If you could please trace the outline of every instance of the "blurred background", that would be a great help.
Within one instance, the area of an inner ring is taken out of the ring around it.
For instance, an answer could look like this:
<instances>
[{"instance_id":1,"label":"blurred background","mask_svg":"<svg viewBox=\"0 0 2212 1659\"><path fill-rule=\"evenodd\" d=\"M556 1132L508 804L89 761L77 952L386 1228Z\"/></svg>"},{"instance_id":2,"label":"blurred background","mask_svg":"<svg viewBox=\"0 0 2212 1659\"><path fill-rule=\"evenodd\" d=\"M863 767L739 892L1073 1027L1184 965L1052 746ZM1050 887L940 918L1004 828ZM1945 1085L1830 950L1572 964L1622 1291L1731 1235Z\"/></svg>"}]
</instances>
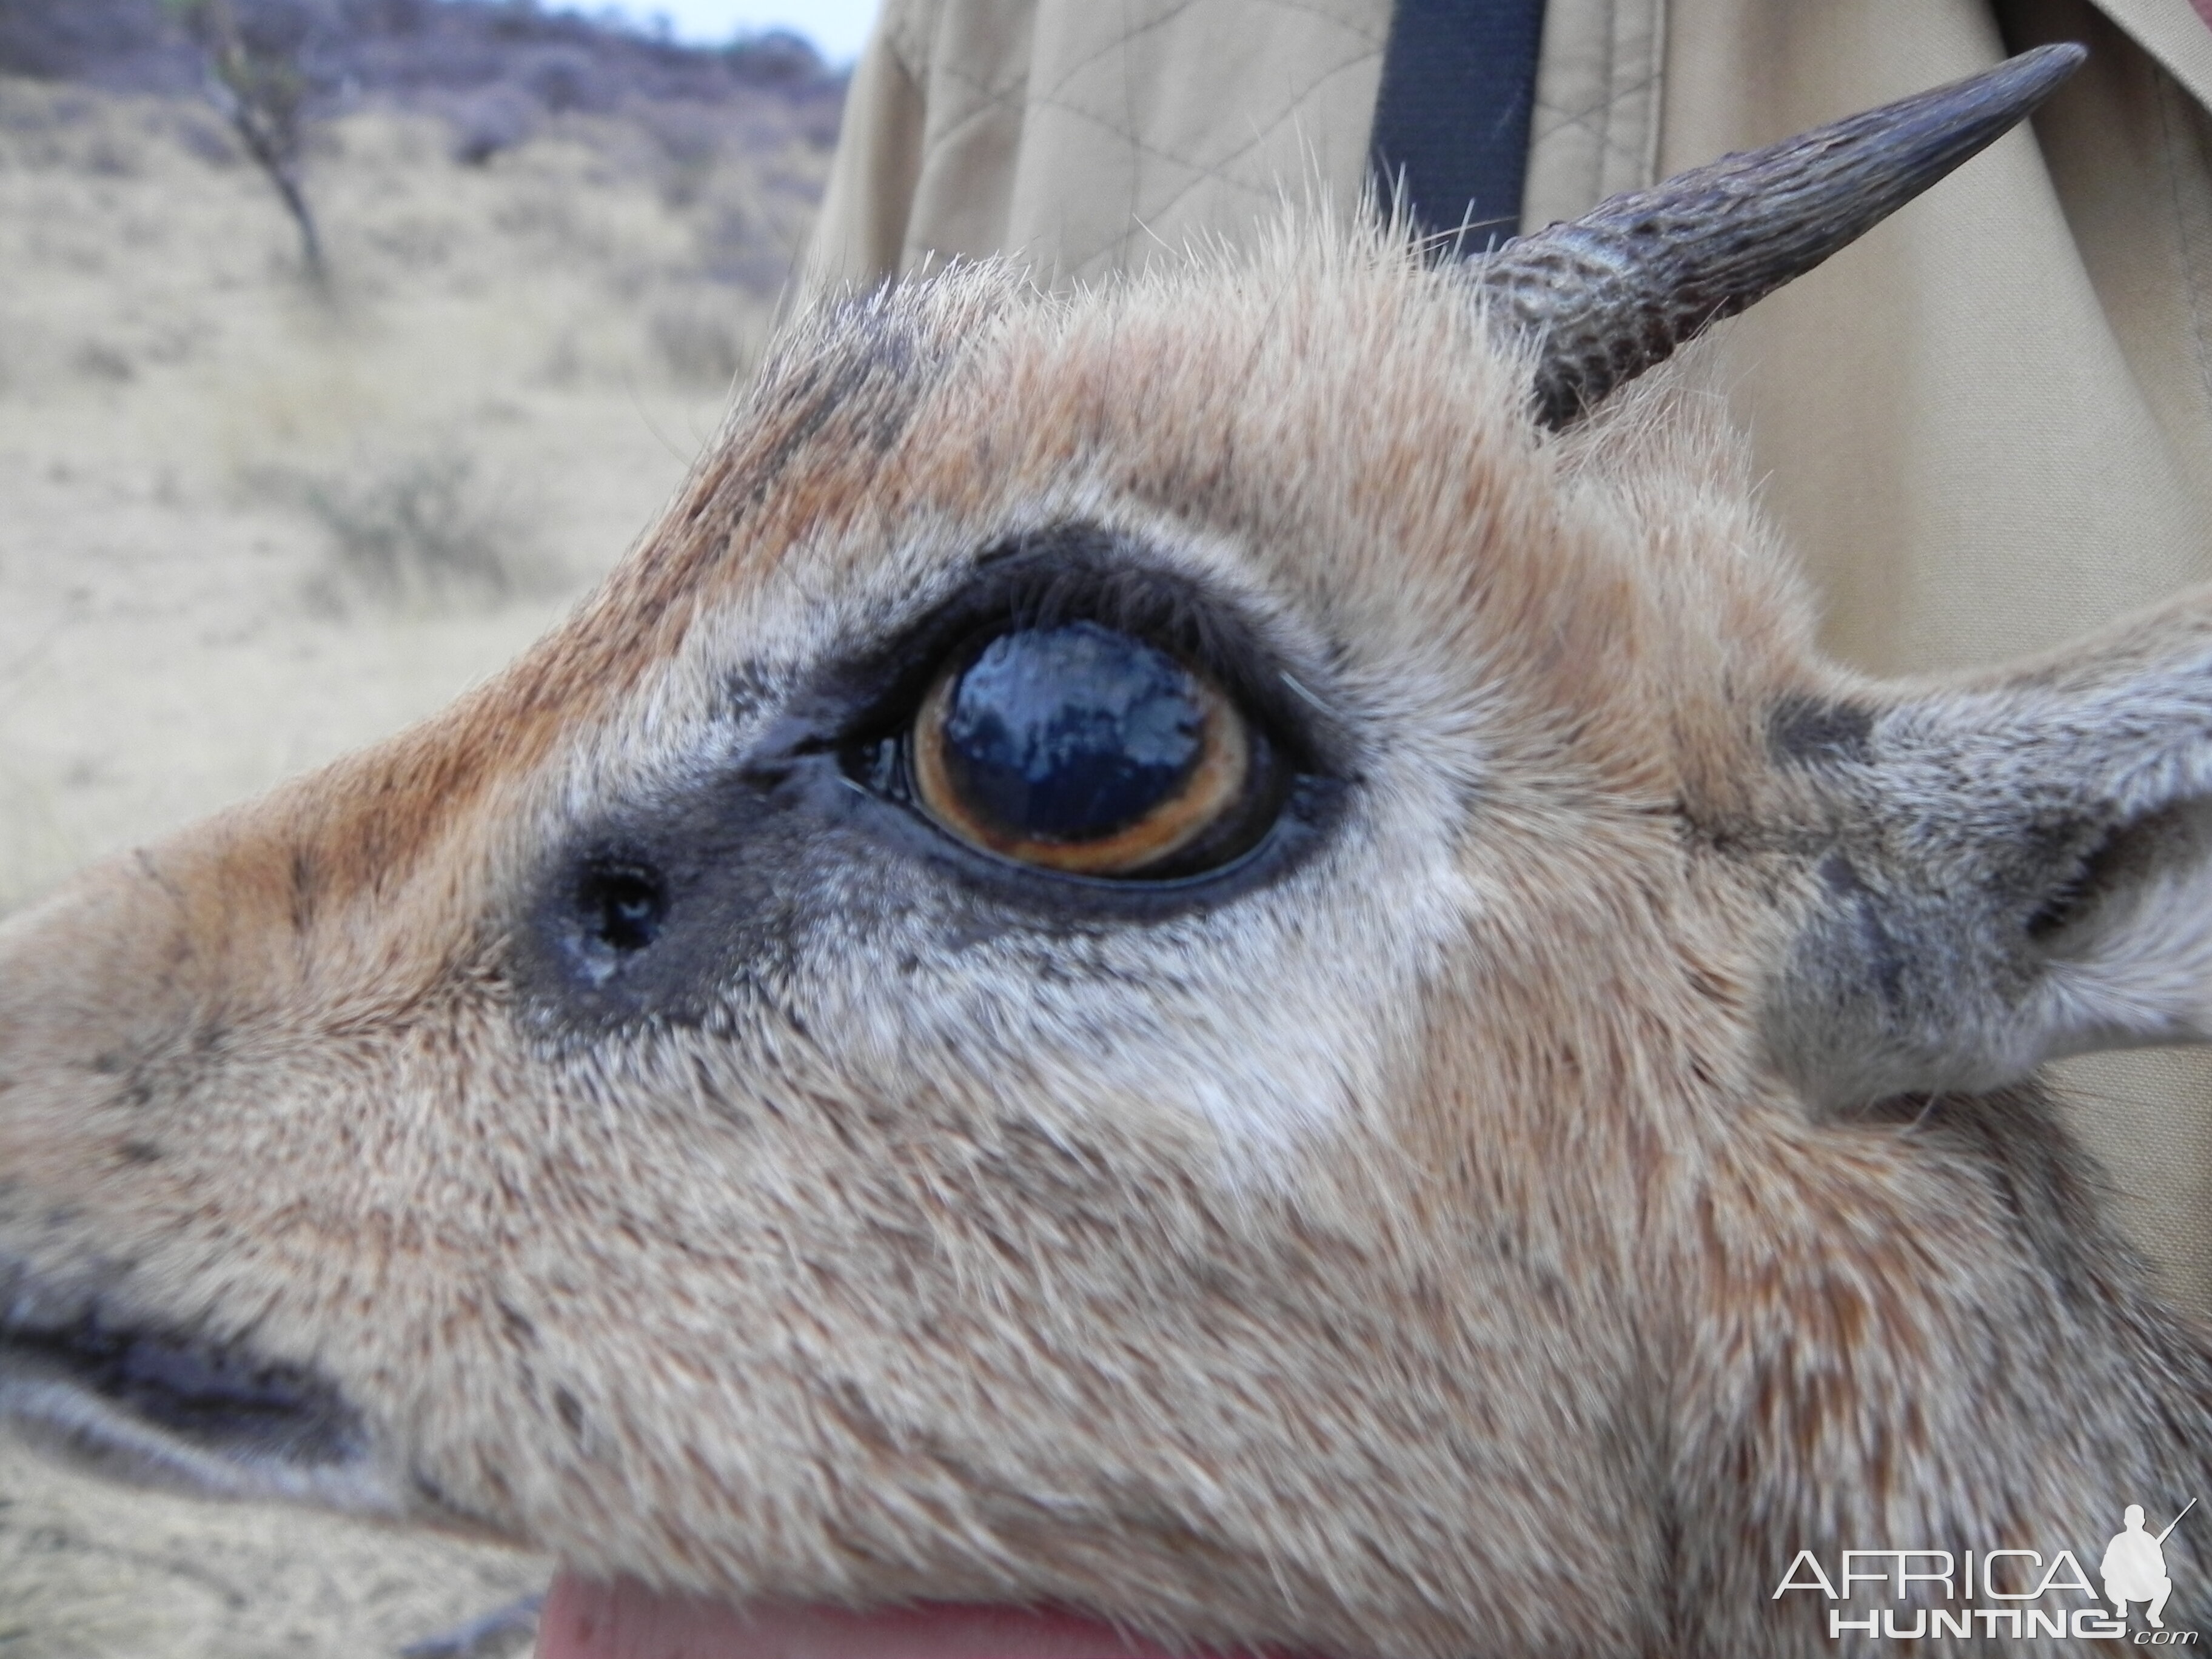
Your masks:
<instances>
[{"instance_id":1,"label":"blurred background","mask_svg":"<svg viewBox=\"0 0 2212 1659\"><path fill-rule=\"evenodd\" d=\"M0 0L0 914L34 901L73 868L398 728L501 665L607 569L653 520L757 362L811 222L872 0L736 0L567 12L522 0ZM0 1443L0 1659L370 1659L453 1629L543 1583L545 1563L295 1514L209 1505L109 1490ZM527 1645L520 1624L477 1642L480 1656Z\"/></svg>"}]
</instances>

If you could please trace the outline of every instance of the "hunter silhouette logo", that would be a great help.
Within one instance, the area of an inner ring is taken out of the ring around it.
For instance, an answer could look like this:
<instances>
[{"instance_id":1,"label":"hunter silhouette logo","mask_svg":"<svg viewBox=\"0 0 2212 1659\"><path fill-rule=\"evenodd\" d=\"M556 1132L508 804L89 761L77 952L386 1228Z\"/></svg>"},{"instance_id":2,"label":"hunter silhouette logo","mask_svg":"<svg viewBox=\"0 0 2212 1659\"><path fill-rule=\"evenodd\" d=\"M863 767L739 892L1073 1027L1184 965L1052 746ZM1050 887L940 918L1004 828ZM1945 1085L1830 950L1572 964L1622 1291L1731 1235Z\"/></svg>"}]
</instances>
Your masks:
<instances>
[{"instance_id":1,"label":"hunter silhouette logo","mask_svg":"<svg viewBox=\"0 0 2212 1659\"><path fill-rule=\"evenodd\" d=\"M2047 1559L2037 1550L2004 1547L1955 1553L1936 1549L1850 1549L1841 1552L1833 1577L1813 1551L1800 1550L1772 1595L1778 1600L1793 1592L1814 1592L1832 1602L1861 1601L1857 1607L1831 1607L1827 1620L1832 1640L1850 1632L1894 1640L1956 1637L2126 1641L2136 1646L2195 1646L2199 1632L2167 1629L2162 1615L2173 1589L2162 1546L2198 1501L2192 1497L2160 1532L2150 1534L2142 1504L2125 1506L2122 1531L2111 1536L2097 1568L2104 1586L2101 1602L2075 1551L2062 1548ZM2130 1608L2142 1603L2146 1629L2131 1630Z\"/></svg>"},{"instance_id":2,"label":"hunter silhouette logo","mask_svg":"<svg viewBox=\"0 0 2212 1659\"><path fill-rule=\"evenodd\" d=\"M2129 1504L2124 1514L2124 1530L2111 1539L2100 1567L2106 1594L2123 1620L2127 1620L2130 1602L2148 1601L2147 1621L2153 1629L2165 1628L2161 1615L2172 1588L2163 1559L2163 1542L2197 1502L2193 1498L2166 1528L2154 1538L2144 1530L2144 1512L2141 1505Z\"/></svg>"}]
</instances>

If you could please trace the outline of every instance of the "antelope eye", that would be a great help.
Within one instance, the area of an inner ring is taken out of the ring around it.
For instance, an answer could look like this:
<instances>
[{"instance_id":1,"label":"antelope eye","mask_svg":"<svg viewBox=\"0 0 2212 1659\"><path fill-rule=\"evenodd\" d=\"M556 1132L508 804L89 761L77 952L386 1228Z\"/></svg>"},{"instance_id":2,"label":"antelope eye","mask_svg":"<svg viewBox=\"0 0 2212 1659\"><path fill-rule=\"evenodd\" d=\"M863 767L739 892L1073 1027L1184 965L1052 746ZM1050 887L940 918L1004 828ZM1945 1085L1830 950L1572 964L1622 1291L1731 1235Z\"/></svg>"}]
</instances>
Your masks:
<instances>
[{"instance_id":1,"label":"antelope eye","mask_svg":"<svg viewBox=\"0 0 2212 1659\"><path fill-rule=\"evenodd\" d=\"M1005 633L954 659L926 694L908 737L911 787L921 808L955 836L1006 858L1060 872L1109 878L1167 878L1209 870L1249 848L1266 830L1277 804L1274 757L1263 734L1208 676L1157 645L1089 621Z\"/></svg>"}]
</instances>

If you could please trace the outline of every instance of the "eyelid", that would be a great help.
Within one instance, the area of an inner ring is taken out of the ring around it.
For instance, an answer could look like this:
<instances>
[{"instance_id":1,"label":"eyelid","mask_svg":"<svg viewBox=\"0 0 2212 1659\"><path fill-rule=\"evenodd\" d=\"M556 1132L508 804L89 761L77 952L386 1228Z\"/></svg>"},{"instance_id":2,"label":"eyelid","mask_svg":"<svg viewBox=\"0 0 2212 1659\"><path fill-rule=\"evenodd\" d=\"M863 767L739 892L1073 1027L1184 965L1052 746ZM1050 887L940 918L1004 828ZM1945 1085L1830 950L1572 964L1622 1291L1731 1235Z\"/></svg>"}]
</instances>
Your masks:
<instances>
[{"instance_id":1,"label":"eyelid","mask_svg":"<svg viewBox=\"0 0 2212 1659\"><path fill-rule=\"evenodd\" d=\"M1343 714L1315 690L1310 654L1294 675L1270 629L1235 599L1162 562L1139 541L1093 526L1066 525L1017 538L982 556L965 586L856 660L848 659L817 694L828 707L809 720L830 747L849 750L902 732L944 663L1012 629L1087 620L1132 635L1204 670L1269 741L1283 765L1293 774L1340 775L1350 763Z\"/></svg>"}]
</instances>

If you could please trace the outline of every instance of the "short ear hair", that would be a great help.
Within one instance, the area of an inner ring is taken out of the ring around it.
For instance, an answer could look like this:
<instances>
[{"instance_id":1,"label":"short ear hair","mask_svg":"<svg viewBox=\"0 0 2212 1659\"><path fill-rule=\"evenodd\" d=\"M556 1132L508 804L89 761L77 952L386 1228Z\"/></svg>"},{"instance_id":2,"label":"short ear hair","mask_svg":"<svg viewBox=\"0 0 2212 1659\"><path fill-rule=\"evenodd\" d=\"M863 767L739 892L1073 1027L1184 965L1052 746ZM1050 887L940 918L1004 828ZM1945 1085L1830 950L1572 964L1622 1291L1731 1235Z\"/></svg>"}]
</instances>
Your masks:
<instances>
[{"instance_id":1,"label":"short ear hair","mask_svg":"<svg viewBox=\"0 0 2212 1659\"><path fill-rule=\"evenodd\" d=\"M1775 1063L1816 1102L1838 1106L1905 1093L1996 1088L2049 1060L2087 1050L2212 1040L2212 595L2200 592L2022 669L1807 718L1802 705L1775 712L1776 759L1812 806L1802 841L1808 915L1765 996L1763 1033Z\"/></svg>"}]
</instances>

